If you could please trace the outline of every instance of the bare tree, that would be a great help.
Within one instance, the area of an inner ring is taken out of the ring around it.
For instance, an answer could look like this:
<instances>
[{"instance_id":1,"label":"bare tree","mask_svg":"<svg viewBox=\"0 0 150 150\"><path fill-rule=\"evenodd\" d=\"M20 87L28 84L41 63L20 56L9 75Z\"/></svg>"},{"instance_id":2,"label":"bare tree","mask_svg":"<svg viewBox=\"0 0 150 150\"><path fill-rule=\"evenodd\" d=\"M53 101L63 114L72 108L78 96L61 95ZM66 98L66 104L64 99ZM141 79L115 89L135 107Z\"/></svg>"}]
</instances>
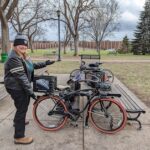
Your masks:
<instances>
[{"instance_id":1,"label":"bare tree","mask_svg":"<svg viewBox=\"0 0 150 150\"><path fill-rule=\"evenodd\" d=\"M14 14L11 19L11 23L13 27L16 32L20 32L26 34L28 34L27 35L29 39L29 44L32 51L33 53L33 48L32 43L33 37L34 37L40 33L42 29L42 27L39 27L38 24L40 24L42 22L46 21L45 12L45 4L43 0L33 0L27 1L27 0L25 1L20 1L17 8L16 9L14 13ZM43 30L44 32L44 29Z\"/></svg>"},{"instance_id":2,"label":"bare tree","mask_svg":"<svg viewBox=\"0 0 150 150\"><path fill-rule=\"evenodd\" d=\"M101 41L109 35L115 30L117 29L118 25L117 21L118 17L118 2L117 4L116 0L99 0L95 2L96 7L91 11L90 11L88 16L89 24L89 28L84 32L88 35L96 42L97 51L101 52L100 51L101 45Z\"/></svg>"},{"instance_id":3,"label":"bare tree","mask_svg":"<svg viewBox=\"0 0 150 150\"><path fill-rule=\"evenodd\" d=\"M78 48L79 34L80 30L82 30L84 28L85 24L85 19L84 17L86 12L92 9L93 9L94 6L93 5L95 0L66 0L60 1L60 4L61 8L58 6L59 2L59 0L50 0L50 2L53 12L55 16L53 19L57 20L56 15L56 10L59 9L60 9L61 18L60 20L66 24L74 41L75 48L74 55L74 56L78 55Z\"/></svg>"},{"instance_id":4,"label":"bare tree","mask_svg":"<svg viewBox=\"0 0 150 150\"><path fill-rule=\"evenodd\" d=\"M93 9L94 0L78 0L74 1L64 0L64 9L62 13L63 14L66 21L71 34L73 39L74 39L75 50L74 54L75 56L78 55L78 47L79 35L79 31L83 28L85 20L84 22L84 13L92 9Z\"/></svg>"},{"instance_id":5,"label":"bare tree","mask_svg":"<svg viewBox=\"0 0 150 150\"><path fill-rule=\"evenodd\" d=\"M1 21L2 37L2 54L4 54L8 52L9 48L9 34L8 21L11 17L14 11L14 10L18 3L18 0L0 0L0 17Z\"/></svg>"},{"instance_id":6,"label":"bare tree","mask_svg":"<svg viewBox=\"0 0 150 150\"><path fill-rule=\"evenodd\" d=\"M34 52L33 49L33 43L35 39L35 38L39 38L40 35L40 38L44 35L45 31L44 29L40 27L41 26L37 24L35 25L30 27L26 30L25 31L24 33L28 36L29 42L29 46L31 50L32 54Z\"/></svg>"},{"instance_id":7,"label":"bare tree","mask_svg":"<svg viewBox=\"0 0 150 150\"><path fill-rule=\"evenodd\" d=\"M68 45L71 39L71 35L67 25L65 24L62 30L63 32L63 40L62 38L63 42L63 46L64 54L68 53L66 52L66 48Z\"/></svg>"}]
</instances>

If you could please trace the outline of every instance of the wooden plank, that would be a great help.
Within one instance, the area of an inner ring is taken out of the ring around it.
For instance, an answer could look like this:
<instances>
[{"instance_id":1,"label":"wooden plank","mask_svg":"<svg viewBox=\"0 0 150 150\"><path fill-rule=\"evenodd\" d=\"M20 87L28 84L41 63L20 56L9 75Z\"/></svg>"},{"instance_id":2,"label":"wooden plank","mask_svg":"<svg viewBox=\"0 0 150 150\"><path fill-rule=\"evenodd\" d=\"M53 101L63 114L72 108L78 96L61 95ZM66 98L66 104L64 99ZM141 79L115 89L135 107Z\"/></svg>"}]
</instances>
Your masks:
<instances>
[{"instance_id":1,"label":"wooden plank","mask_svg":"<svg viewBox=\"0 0 150 150\"><path fill-rule=\"evenodd\" d=\"M144 114L145 111L132 99L133 98L129 96L128 93L127 93L121 88L122 87L117 84L114 84L112 87L112 92L121 94L121 98L118 99L126 109L128 111L130 111L137 112L135 111L139 112L143 112Z\"/></svg>"},{"instance_id":2,"label":"wooden plank","mask_svg":"<svg viewBox=\"0 0 150 150\"><path fill-rule=\"evenodd\" d=\"M78 56L82 57L80 58L83 59L100 59L100 55L89 55L83 54Z\"/></svg>"}]
</instances>

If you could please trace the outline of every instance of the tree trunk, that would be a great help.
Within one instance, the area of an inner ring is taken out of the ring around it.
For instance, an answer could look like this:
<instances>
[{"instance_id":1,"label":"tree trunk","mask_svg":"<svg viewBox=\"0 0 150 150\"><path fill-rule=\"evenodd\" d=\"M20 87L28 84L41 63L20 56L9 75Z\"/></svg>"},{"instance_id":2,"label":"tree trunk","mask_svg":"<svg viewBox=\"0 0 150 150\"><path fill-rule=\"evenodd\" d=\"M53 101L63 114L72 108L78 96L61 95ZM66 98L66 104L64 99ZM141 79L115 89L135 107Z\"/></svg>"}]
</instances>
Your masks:
<instances>
[{"instance_id":1,"label":"tree trunk","mask_svg":"<svg viewBox=\"0 0 150 150\"><path fill-rule=\"evenodd\" d=\"M96 43L96 49L98 53L99 49L99 45L98 47L99 43L97 41Z\"/></svg>"},{"instance_id":2,"label":"tree trunk","mask_svg":"<svg viewBox=\"0 0 150 150\"><path fill-rule=\"evenodd\" d=\"M99 56L101 57L100 51L101 43L100 41L95 41L96 43L96 49Z\"/></svg>"},{"instance_id":3,"label":"tree trunk","mask_svg":"<svg viewBox=\"0 0 150 150\"><path fill-rule=\"evenodd\" d=\"M75 37L74 38L74 45L75 49L74 52L74 56L77 56L78 54L78 36L77 36Z\"/></svg>"},{"instance_id":4,"label":"tree trunk","mask_svg":"<svg viewBox=\"0 0 150 150\"><path fill-rule=\"evenodd\" d=\"M99 57L101 58L101 52L100 54L101 46L101 42L100 41L98 47L99 45L98 53Z\"/></svg>"},{"instance_id":5,"label":"tree trunk","mask_svg":"<svg viewBox=\"0 0 150 150\"><path fill-rule=\"evenodd\" d=\"M2 21L1 23L2 35L2 52L3 54L8 53L8 52L10 48L9 37L9 33L8 24L7 23Z\"/></svg>"},{"instance_id":6,"label":"tree trunk","mask_svg":"<svg viewBox=\"0 0 150 150\"><path fill-rule=\"evenodd\" d=\"M98 41L96 41L96 49L98 53L100 50L100 42Z\"/></svg>"},{"instance_id":7,"label":"tree trunk","mask_svg":"<svg viewBox=\"0 0 150 150\"><path fill-rule=\"evenodd\" d=\"M31 49L31 53L34 53L33 49L33 45L32 40L33 39L29 38L29 48Z\"/></svg>"},{"instance_id":8,"label":"tree trunk","mask_svg":"<svg viewBox=\"0 0 150 150\"><path fill-rule=\"evenodd\" d=\"M65 42L63 48L64 46L64 54L66 54L66 45Z\"/></svg>"}]
</instances>

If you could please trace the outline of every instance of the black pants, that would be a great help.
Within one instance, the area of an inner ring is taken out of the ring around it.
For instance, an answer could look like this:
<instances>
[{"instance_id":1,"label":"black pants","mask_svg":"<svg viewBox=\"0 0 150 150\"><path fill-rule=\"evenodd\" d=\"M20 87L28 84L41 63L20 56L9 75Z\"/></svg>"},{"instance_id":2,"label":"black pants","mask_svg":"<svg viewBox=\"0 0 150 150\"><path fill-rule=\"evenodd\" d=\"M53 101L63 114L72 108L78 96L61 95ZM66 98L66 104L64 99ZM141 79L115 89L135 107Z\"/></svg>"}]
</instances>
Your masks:
<instances>
[{"instance_id":1,"label":"black pants","mask_svg":"<svg viewBox=\"0 0 150 150\"><path fill-rule=\"evenodd\" d=\"M14 101L14 104L16 108L16 113L14 119L15 127L15 131L14 138L21 138L25 136L25 122L26 114L28 109L29 101L30 103L30 98L25 91L19 90L17 90L7 89L7 91L11 96Z\"/></svg>"}]
</instances>

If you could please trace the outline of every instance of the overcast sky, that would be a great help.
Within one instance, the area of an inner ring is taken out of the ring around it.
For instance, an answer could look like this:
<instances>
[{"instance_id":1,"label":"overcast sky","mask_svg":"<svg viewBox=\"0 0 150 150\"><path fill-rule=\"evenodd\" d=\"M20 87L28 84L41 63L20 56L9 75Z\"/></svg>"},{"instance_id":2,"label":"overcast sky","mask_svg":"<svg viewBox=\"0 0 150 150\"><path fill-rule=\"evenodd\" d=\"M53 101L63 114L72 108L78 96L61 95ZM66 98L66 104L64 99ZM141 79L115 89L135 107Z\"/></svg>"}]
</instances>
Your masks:
<instances>
[{"instance_id":1,"label":"overcast sky","mask_svg":"<svg viewBox=\"0 0 150 150\"><path fill-rule=\"evenodd\" d=\"M112 40L122 40L125 35L127 35L131 40L133 37L133 33L136 28L137 23L139 19L139 15L142 10L143 10L143 5L144 7L145 0L116 0L118 1L121 14L120 18L119 19L120 26L119 31L114 32L113 36L107 38L107 39ZM57 34L57 29L55 30L51 30L50 28L48 33L47 31L47 35L46 37L50 40L56 40L58 39Z\"/></svg>"},{"instance_id":2,"label":"overcast sky","mask_svg":"<svg viewBox=\"0 0 150 150\"><path fill-rule=\"evenodd\" d=\"M106 39L111 40L122 40L125 35L127 35L129 39L133 39L133 34L139 19L140 12L143 10L143 5L144 7L145 0L116 0L118 1L121 14L119 20L120 26L119 31L114 32L113 35L114 36L110 36ZM58 40L58 36L57 27L54 29L47 25L46 27L48 31L47 31L46 35L45 35L43 40Z\"/></svg>"},{"instance_id":3,"label":"overcast sky","mask_svg":"<svg viewBox=\"0 0 150 150\"><path fill-rule=\"evenodd\" d=\"M131 39L133 38L133 34L139 19L140 12L143 10L143 5L144 7L145 0L116 0L118 1L121 14L119 21L120 24L120 28L118 32L115 32L113 36L108 38L108 39L115 40L122 40L122 38L126 35Z\"/></svg>"}]
</instances>

